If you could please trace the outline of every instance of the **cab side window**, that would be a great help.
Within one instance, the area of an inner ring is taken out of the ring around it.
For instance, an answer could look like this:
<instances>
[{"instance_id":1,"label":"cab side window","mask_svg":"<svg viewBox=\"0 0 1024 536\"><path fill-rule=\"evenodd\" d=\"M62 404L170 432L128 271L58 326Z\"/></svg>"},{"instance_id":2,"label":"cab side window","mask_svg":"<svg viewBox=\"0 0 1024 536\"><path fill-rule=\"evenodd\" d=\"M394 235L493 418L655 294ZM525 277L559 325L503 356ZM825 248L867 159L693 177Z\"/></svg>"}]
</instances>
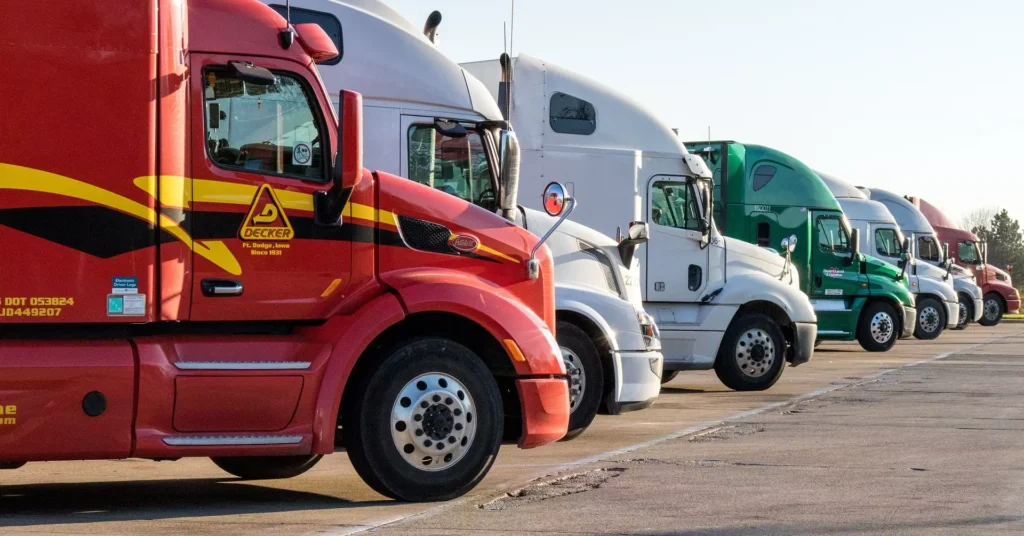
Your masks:
<instances>
[{"instance_id":1,"label":"cab side window","mask_svg":"<svg viewBox=\"0 0 1024 536\"><path fill-rule=\"evenodd\" d=\"M918 253L921 259L924 260L938 262L941 256L941 251L937 243L933 237L927 236L918 237Z\"/></svg>"},{"instance_id":2,"label":"cab side window","mask_svg":"<svg viewBox=\"0 0 1024 536\"><path fill-rule=\"evenodd\" d=\"M841 253L847 253L851 251L848 234L838 218L830 217L823 217L818 219L818 240L819 248L823 251Z\"/></svg>"},{"instance_id":3,"label":"cab side window","mask_svg":"<svg viewBox=\"0 0 1024 536\"><path fill-rule=\"evenodd\" d=\"M227 69L211 68L204 70L204 103L207 153L210 160L220 167L258 173L321 181L326 177L318 109L310 92L296 75L275 72L276 80L273 85L263 86L244 82Z\"/></svg>"},{"instance_id":4,"label":"cab side window","mask_svg":"<svg viewBox=\"0 0 1024 536\"><path fill-rule=\"evenodd\" d=\"M680 229L699 230L700 212L696 200L692 194L690 186L686 182L663 181L655 181L651 191L651 221L656 224Z\"/></svg>"},{"instance_id":5,"label":"cab side window","mask_svg":"<svg viewBox=\"0 0 1024 536\"><path fill-rule=\"evenodd\" d=\"M888 257L900 257L902 252L898 237L894 229L885 229L876 229L875 234L876 252L880 255Z\"/></svg>"},{"instance_id":6,"label":"cab side window","mask_svg":"<svg viewBox=\"0 0 1024 536\"><path fill-rule=\"evenodd\" d=\"M495 192L492 183L492 172L480 133L471 131L463 138L453 138L443 135L431 125L412 125L408 133L408 179L445 192L492 211L497 209Z\"/></svg>"}]
</instances>

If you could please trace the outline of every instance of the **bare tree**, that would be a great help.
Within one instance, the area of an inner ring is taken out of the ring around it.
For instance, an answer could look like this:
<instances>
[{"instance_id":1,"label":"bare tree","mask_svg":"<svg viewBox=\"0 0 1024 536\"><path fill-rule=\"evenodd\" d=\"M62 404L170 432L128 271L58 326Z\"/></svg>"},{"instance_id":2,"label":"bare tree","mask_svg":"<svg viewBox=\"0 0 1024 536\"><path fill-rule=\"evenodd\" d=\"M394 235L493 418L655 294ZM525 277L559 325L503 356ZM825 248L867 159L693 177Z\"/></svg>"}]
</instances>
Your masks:
<instances>
[{"instance_id":1,"label":"bare tree","mask_svg":"<svg viewBox=\"0 0 1024 536\"><path fill-rule=\"evenodd\" d=\"M991 227L993 219L998 212L998 208L989 206L978 208L968 213L961 217L960 224L961 228L976 233L980 229L987 229Z\"/></svg>"}]
</instances>

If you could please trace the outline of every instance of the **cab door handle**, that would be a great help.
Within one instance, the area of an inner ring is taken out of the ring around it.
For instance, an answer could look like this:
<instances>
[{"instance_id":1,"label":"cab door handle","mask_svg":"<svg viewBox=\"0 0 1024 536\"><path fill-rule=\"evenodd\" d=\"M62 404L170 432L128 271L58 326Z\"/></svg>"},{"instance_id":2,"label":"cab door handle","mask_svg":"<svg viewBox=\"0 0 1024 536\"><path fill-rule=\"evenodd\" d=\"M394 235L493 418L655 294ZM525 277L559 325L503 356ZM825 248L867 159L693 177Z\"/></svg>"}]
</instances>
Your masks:
<instances>
[{"instance_id":1,"label":"cab door handle","mask_svg":"<svg viewBox=\"0 0 1024 536\"><path fill-rule=\"evenodd\" d=\"M243 286L241 282L233 280L221 279L205 279L201 281L201 289L204 296L209 297L230 297L241 296L243 293Z\"/></svg>"}]
</instances>

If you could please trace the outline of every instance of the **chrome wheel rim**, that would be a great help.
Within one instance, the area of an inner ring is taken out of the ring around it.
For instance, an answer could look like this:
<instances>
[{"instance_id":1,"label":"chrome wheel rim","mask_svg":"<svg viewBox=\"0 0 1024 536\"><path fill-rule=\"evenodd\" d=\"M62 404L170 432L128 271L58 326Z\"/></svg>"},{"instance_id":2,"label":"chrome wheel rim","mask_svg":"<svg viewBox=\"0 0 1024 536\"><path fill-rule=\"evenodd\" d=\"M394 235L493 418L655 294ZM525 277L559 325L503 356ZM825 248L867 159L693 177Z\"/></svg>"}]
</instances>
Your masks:
<instances>
[{"instance_id":1,"label":"chrome wheel rim","mask_svg":"<svg viewBox=\"0 0 1024 536\"><path fill-rule=\"evenodd\" d=\"M878 312L873 317L871 321L870 328L871 335L875 342L882 344L887 343L893 336L895 329L894 323L892 318L887 312Z\"/></svg>"},{"instance_id":2,"label":"chrome wheel rim","mask_svg":"<svg viewBox=\"0 0 1024 536\"><path fill-rule=\"evenodd\" d=\"M736 344L735 351L737 365L744 374L753 378L758 378L768 373L777 358L775 344L765 330L753 328L748 330L741 335Z\"/></svg>"},{"instance_id":3,"label":"chrome wheel rim","mask_svg":"<svg viewBox=\"0 0 1024 536\"><path fill-rule=\"evenodd\" d=\"M959 305L958 326L962 326L966 324L968 320L968 313L966 304L960 301Z\"/></svg>"},{"instance_id":4,"label":"chrome wheel rim","mask_svg":"<svg viewBox=\"0 0 1024 536\"><path fill-rule=\"evenodd\" d=\"M918 322L922 330L926 333L934 333L939 327L939 320L940 316L938 310L932 306L928 306L919 311Z\"/></svg>"},{"instance_id":5,"label":"chrome wheel rim","mask_svg":"<svg viewBox=\"0 0 1024 536\"><path fill-rule=\"evenodd\" d=\"M990 321L994 321L998 319L999 315L1000 307L998 301L993 299L985 300L985 312L984 312L986 319Z\"/></svg>"},{"instance_id":6,"label":"chrome wheel rim","mask_svg":"<svg viewBox=\"0 0 1024 536\"><path fill-rule=\"evenodd\" d=\"M570 414L574 412L581 404L586 386L586 372L579 357L571 350L565 347L560 347L569 380Z\"/></svg>"},{"instance_id":7,"label":"chrome wheel rim","mask_svg":"<svg viewBox=\"0 0 1024 536\"><path fill-rule=\"evenodd\" d=\"M477 431L476 409L469 391L453 376L437 372L420 375L406 384L395 399L391 414L391 428L394 445L403 459L412 466L420 470L431 472L444 470L456 464L471 448Z\"/></svg>"}]
</instances>

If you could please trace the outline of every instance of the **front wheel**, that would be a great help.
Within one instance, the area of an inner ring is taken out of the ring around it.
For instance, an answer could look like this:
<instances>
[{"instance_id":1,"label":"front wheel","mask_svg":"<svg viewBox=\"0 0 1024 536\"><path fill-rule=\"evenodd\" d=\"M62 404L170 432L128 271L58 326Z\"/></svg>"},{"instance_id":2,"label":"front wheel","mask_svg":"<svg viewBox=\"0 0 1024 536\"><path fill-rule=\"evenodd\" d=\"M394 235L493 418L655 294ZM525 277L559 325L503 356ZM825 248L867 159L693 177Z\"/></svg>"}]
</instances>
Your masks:
<instances>
[{"instance_id":1,"label":"front wheel","mask_svg":"<svg viewBox=\"0 0 1024 536\"><path fill-rule=\"evenodd\" d=\"M504 426L501 396L493 375L481 359L468 348L449 339L430 337L405 342L385 353L374 371L355 387L355 396L347 397L343 405L342 434L353 467L364 481L382 495L405 501L441 501L461 496L477 485L488 472L498 454Z\"/></svg>"},{"instance_id":2,"label":"front wheel","mask_svg":"<svg viewBox=\"0 0 1024 536\"><path fill-rule=\"evenodd\" d=\"M895 310L890 304L882 301L876 301L867 305L861 315L857 331L857 339L862 348L870 352L882 352L890 350L895 344L900 334L900 330Z\"/></svg>"},{"instance_id":3,"label":"front wheel","mask_svg":"<svg viewBox=\"0 0 1024 536\"><path fill-rule=\"evenodd\" d=\"M914 332L914 337L921 340L932 340L938 337L942 332L947 322L947 314L943 303L933 298L928 297L918 301L916 310L918 317Z\"/></svg>"},{"instance_id":4,"label":"front wheel","mask_svg":"<svg viewBox=\"0 0 1024 536\"><path fill-rule=\"evenodd\" d=\"M997 293L992 292L985 295L983 305L983 313L979 321L980 325L992 327L997 325L1001 322L1005 309L1002 299Z\"/></svg>"},{"instance_id":5,"label":"front wheel","mask_svg":"<svg viewBox=\"0 0 1024 536\"><path fill-rule=\"evenodd\" d=\"M715 373L725 386L738 391L753 391L766 390L776 383L782 374L785 359L786 343L780 328L768 316L758 313L751 313L736 319L728 328L719 348L715 363Z\"/></svg>"},{"instance_id":6,"label":"front wheel","mask_svg":"<svg viewBox=\"0 0 1024 536\"><path fill-rule=\"evenodd\" d=\"M973 305L972 300L964 295L959 296L958 320L957 325L952 329L961 330L965 329L972 320L974 316Z\"/></svg>"},{"instance_id":7,"label":"front wheel","mask_svg":"<svg viewBox=\"0 0 1024 536\"><path fill-rule=\"evenodd\" d=\"M285 456L215 457L211 459L217 466L226 472L243 479L250 480L279 479L290 478L300 475L315 466L321 459L323 455L299 455L295 456Z\"/></svg>"},{"instance_id":8,"label":"front wheel","mask_svg":"<svg viewBox=\"0 0 1024 536\"><path fill-rule=\"evenodd\" d=\"M570 323L562 321L557 323L556 336L568 374L570 401L570 416L568 432L562 440L567 441L579 436L589 427L598 412L604 390L603 385L604 380L602 366L597 348L587 334L580 328Z\"/></svg>"}]
</instances>

